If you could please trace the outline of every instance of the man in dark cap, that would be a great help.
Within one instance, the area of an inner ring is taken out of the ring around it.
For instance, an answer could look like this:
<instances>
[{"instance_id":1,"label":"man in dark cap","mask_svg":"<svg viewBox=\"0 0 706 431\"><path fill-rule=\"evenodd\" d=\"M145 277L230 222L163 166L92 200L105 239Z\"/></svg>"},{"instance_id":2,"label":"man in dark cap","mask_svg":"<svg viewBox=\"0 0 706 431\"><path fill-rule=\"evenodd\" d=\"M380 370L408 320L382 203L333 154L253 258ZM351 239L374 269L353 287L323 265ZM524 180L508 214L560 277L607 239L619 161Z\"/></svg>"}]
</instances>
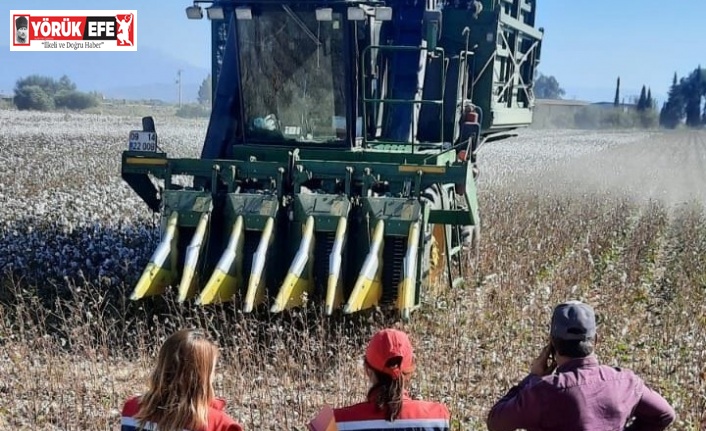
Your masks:
<instances>
[{"instance_id":1,"label":"man in dark cap","mask_svg":"<svg viewBox=\"0 0 706 431\"><path fill-rule=\"evenodd\" d=\"M16 27L15 36L15 44L29 44L28 35L28 18L25 16L21 16L15 19L15 29Z\"/></svg>"},{"instance_id":2,"label":"man in dark cap","mask_svg":"<svg viewBox=\"0 0 706 431\"><path fill-rule=\"evenodd\" d=\"M490 431L510 431L520 429L535 431L573 430L577 431L590 430L662 431L675 421L675 411L663 397L651 389L632 371L600 364L594 353L596 338L596 323L594 310L587 304L577 301L570 301L557 305L553 312L550 330L550 341L531 365L530 374L514 387L492 407L487 418L487 426Z\"/></svg>"}]
</instances>

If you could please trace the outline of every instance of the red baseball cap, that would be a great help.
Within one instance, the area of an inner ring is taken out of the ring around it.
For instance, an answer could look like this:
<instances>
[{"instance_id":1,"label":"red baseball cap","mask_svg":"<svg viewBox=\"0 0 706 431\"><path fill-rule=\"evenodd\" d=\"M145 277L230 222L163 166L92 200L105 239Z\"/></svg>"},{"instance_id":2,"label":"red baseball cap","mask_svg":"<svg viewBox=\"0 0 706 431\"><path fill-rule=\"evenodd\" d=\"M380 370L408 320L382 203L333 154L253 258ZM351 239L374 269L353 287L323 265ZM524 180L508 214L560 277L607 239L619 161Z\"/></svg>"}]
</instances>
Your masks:
<instances>
[{"instance_id":1,"label":"red baseball cap","mask_svg":"<svg viewBox=\"0 0 706 431\"><path fill-rule=\"evenodd\" d=\"M369 366L378 371L389 375L396 379L400 377L403 373L408 373L414 370L413 348L407 334L399 330L393 329L385 329L378 332L373 336L368 345L365 358ZM390 360L397 359L398 365Z\"/></svg>"}]
</instances>

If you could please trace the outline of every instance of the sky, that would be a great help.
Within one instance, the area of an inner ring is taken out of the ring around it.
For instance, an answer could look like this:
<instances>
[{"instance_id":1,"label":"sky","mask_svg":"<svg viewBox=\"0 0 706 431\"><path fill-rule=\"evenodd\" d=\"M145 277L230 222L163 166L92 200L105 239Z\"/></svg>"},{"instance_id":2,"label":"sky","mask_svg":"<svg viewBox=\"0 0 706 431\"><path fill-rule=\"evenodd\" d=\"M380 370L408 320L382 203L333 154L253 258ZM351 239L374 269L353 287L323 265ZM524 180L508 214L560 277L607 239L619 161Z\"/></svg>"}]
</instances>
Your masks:
<instances>
[{"instance_id":1,"label":"sky","mask_svg":"<svg viewBox=\"0 0 706 431\"><path fill-rule=\"evenodd\" d=\"M617 77L621 76L621 87L623 96L637 95L643 84L650 87L657 100L665 97L674 72L683 77L697 67L706 54L699 36L706 13L706 0L680 0L675 6L664 0L538 0L536 26L546 29L539 72L555 76L566 92L564 98L594 101L612 101ZM0 21L0 34L7 35L7 41L0 39L0 45L8 46L10 30L9 9L133 9L138 11L138 46L152 47L197 66L210 68L210 37L208 20L187 20L184 11L191 1L157 0L4 0L6 19ZM12 65L12 54L6 46L0 54L0 63Z\"/></svg>"}]
</instances>

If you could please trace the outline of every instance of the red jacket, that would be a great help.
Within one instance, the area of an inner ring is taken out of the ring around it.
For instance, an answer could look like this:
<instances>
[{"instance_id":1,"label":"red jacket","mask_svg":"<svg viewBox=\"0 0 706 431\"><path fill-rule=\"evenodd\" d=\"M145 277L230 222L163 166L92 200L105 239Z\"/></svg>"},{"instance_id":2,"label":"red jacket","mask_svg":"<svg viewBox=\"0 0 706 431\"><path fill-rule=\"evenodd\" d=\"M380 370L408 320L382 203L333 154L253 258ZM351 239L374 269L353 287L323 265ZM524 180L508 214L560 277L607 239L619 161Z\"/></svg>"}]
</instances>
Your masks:
<instances>
[{"instance_id":1,"label":"red jacket","mask_svg":"<svg viewBox=\"0 0 706 431\"><path fill-rule=\"evenodd\" d=\"M385 419L385 411L377 408L371 395L366 402L342 408L334 409L334 415L339 431L365 430L370 431L387 430L410 431L448 431L450 427L450 414L448 408L443 404L429 401L413 400L405 393L399 417L391 422Z\"/></svg>"},{"instance_id":2,"label":"red jacket","mask_svg":"<svg viewBox=\"0 0 706 431\"><path fill-rule=\"evenodd\" d=\"M209 411L208 420L208 425L207 429L197 431L243 431L242 426L229 417L223 410L226 404L223 399L215 399L212 403ZM133 397L126 401L122 411L121 426L121 431L137 431L140 425L134 417L137 413L139 409L139 404L138 397ZM144 424L146 430L152 429L153 424L149 423Z\"/></svg>"}]
</instances>

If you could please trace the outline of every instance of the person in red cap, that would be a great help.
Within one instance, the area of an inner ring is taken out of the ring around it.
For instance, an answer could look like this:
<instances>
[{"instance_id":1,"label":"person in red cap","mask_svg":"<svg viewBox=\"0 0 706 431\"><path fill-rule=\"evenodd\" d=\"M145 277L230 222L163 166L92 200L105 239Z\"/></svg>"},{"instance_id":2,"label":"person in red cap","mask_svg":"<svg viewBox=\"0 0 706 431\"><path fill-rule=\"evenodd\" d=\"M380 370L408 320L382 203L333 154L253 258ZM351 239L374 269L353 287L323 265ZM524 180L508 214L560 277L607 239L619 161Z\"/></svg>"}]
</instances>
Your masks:
<instances>
[{"instance_id":1,"label":"person in red cap","mask_svg":"<svg viewBox=\"0 0 706 431\"><path fill-rule=\"evenodd\" d=\"M374 334L367 347L364 360L365 370L371 384L367 397L367 401L346 407L333 409L333 414L338 430L364 430L368 431L385 430L418 431L448 431L450 427L450 412L444 404L430 401L414 400L409 397L407 391L411 375L415 367L412 345L406 333L393 329L384 329Z\"/></svg>"},{"instance_id":2,"label":"person in red cap","mask_svg":"<svg viewBox=\"0 0 706 431\"><path fill-rule=\"evenodd\" d=\"M597 339L595 314L592 306L578 301L569 301L555 306L550 325L549 342L531 365L530 373L493 406L487 417L487 428L491 431L509 431L524 429L531 431L590 430L660 431L667 429L675 420L675 411L663 397L646 385L644 381L630 370L600 364L594 353L594 344Z\"/></svg>"}]
</instances>

